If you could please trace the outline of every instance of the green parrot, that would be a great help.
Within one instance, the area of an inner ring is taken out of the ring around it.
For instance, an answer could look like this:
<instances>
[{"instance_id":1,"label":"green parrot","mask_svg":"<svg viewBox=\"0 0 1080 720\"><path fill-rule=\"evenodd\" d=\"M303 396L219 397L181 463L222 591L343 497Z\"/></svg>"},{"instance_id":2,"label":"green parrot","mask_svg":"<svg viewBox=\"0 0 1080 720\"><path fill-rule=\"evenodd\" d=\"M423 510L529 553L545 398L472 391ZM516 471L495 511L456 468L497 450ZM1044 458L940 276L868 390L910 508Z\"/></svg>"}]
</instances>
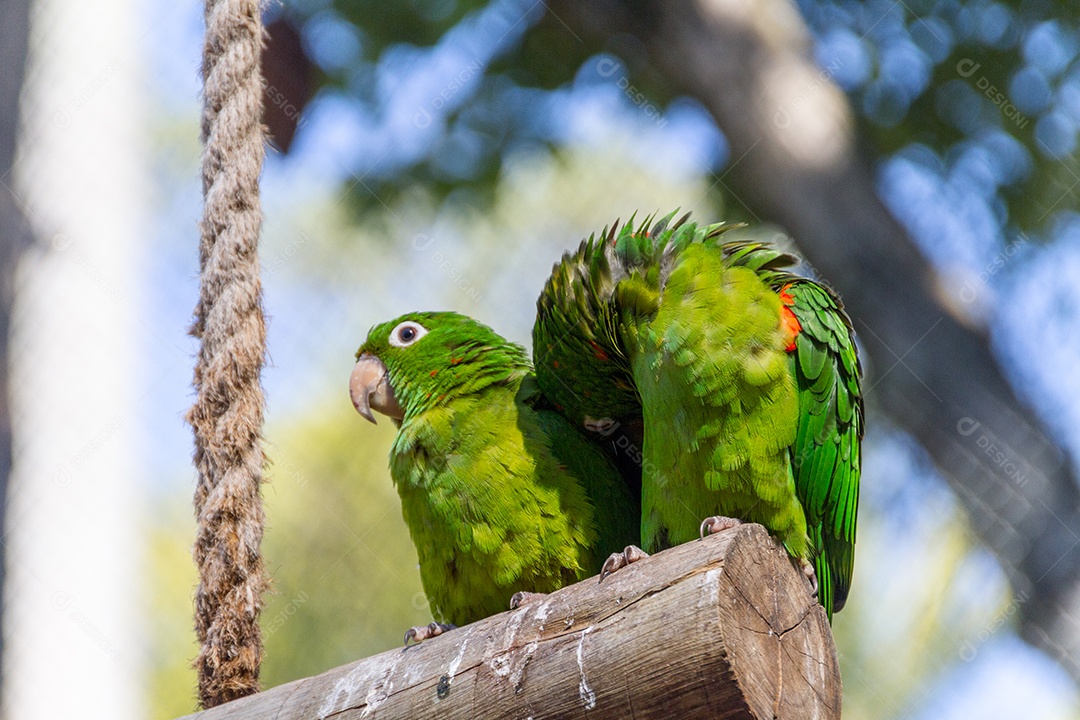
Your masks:
<instances>
[{"instance_id":1,"label":"green parrot","mask_svg":"<svg viewBox=\"0 0 1080 720\"><path fill-rule=\"evenodd\" d=\"M727 225L695 226L687 214L672 224L674 213L654 223L613 225L558 262L539 299L533 338L537 380L543 394L579 429L614 443L640 461L643 548L650 553L744 521L762 523L803 567L830 619L845 603L852 578L863 425L861 374L852 327L839 299L825 286L786 271L795 258L762 244L720 242ZM606 574L646 554L630 546L604 564Z\"/></svg>"},{"instance_id":2,"label":"green parrot","mask_svg":"<svg viewBox=\"0 0 1080 720\"><path fill-rule=\"evenodd\" d=\"M596 573L604 557L627 544L638 542L639 499L629 491L609 457L548 406L538 389L527 352L476 321L452 312L410 313L372 328L358 351L349 392L357 412L373 423L372 409L390 417L398 429L390 454L390 473L401 498L403 515L417 550L423 587L438 621L425 628L412 628L405 638L419 640L507 609L512 593L546 593Z\"/></svg>"}]
</instances>

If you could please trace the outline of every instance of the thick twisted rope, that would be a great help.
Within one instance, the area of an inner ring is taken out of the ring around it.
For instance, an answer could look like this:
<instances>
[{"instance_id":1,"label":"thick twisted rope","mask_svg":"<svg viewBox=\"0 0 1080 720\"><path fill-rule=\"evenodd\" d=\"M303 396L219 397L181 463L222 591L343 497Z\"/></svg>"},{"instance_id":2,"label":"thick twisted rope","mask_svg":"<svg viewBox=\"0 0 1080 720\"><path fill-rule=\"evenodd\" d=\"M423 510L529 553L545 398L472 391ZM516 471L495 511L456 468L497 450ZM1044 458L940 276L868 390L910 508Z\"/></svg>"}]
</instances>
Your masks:
<instances>
[{"instance_id":1,"label":"thick twisted rope","mask_svg":"<svg viewBox=\"0 0 1080 720\"><path fill-rule=\"evenodd\" d=\"M203 57L204 107L202 119L204 211L200 246L201 283L192 334L202 341L193 379L197 397L187 416L194 433L198 481L194 502L199 526L193 554L201 576L195 599L195 627L201 647L197 662L200 702L207 708L257 691L262 644L258 622L267 583L260 551L264 519L260 488L264 461L261 440L264 402L259 378L265 354L265 329L257 248L261 224L258 181L264 157L260 63L263 35L259 0L206 0L206 34Z\"/></svg>"}]
</instances>

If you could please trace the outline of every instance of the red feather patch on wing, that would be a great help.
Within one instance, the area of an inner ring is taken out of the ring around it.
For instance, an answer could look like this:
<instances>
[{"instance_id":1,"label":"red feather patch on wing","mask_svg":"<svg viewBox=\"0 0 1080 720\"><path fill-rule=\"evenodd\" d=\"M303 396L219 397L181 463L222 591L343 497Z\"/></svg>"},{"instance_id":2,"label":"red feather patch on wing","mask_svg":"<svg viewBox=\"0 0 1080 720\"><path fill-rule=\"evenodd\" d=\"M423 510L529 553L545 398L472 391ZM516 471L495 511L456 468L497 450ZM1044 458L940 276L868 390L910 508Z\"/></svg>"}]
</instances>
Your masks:
<instances>
[{"instance_id":1,"label":"red feather patch on wing","mask_svg":"<svg viewBox=\"0 0 1080 720\"><path fill-rule=\"evenodd\" d=\"M779 296L783 304L781 311L781 326L788 340L785 346L786 352L793 352L796 348L796 338L802 330L801 324L789 306L793 305L795 301L788 291L792 284L788 284L781 288Z\"/></svg>"}]
</instances>

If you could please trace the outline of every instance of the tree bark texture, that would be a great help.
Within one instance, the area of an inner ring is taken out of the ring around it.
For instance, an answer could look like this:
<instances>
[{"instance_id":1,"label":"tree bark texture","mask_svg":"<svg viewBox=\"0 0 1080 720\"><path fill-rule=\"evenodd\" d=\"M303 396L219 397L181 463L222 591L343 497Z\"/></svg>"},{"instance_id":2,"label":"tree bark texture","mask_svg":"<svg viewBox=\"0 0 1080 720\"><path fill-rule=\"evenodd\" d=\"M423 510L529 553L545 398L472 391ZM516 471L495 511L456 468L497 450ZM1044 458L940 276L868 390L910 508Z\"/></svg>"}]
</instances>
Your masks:
<instances>
[{"instance_id":1,"label":"tree bark texture","mask_svg":"<svg viewBox=\"0 0 1080 720\"><path fill-rule=\"evenodd\" d=\"M203 720L345 718L535 718L784 718L840 718L841 686L836 653L824 611L811 595L807 581L760 525L743 525L697 542L691 542L644 559L598 583L595 577L548 595L532 596L525 605L405 649L396 649L188 717Z\"/></svg>"}]
</instances>

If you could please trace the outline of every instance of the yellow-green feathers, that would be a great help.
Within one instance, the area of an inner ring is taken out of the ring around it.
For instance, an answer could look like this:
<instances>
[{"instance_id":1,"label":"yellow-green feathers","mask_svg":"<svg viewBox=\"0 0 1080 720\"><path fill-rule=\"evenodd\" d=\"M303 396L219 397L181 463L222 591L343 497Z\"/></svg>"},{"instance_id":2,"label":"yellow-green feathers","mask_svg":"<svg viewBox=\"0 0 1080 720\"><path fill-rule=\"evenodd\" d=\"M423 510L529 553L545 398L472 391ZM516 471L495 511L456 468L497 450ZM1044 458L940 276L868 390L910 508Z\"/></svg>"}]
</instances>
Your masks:
<instances>
[{"instance_id":1,"label":"yellow-green feathers","mask_svg":"<svg viewBox=\"0 0 1080 720\"><path fill-rule=\"evenodd\" d=\"M451 313L413 313L373 328L357 356L378 358L386 367L386 381L403 413L390 458L391 473L402 500L402 511L417 549L423 583L436 619L462 625L508 608L509 598L516 591L547 592L595 573L603 557L637 540L638 501L627 492L612 463L558 414L543 408L525 352L476 321Z\"/></svg>"},{"instance_id":2,"label":"yellow-green feathers","mask_svg":"<svg viewBox=\"0 0 1080 720\"><path fill-rule=\"evenodd\" d=\"M702 227L670 215L655 222L615 226L591 238L557 264L539 300L534 336L534 358L539 386L575 426L587 434L599 427L644 428L629 439L640 448L643 548L653 550L697 537L700 521L711 514L763 523L795 556L814 563L827 612L842 607L851 579L858 486L862 411L858 364L851 326L838 301L825 287L786 272L793 259L764 245L719 242L726 225Z\"/></svg>"},{"instance_id":3,"label":"yellow-green feathers","mask_svg":"<svg viewBox=\"0 0 1080 720\"><path fill-rule=\"evenodd\" d=\"M726 266L721 253L696 243L678 254L664 285L659 309L654 315L627 317L639 338L634 374L644 410L645 452L668 477L663 486L643 477L642 535L647 551L697 538L702 518L721 514L766 525L796 557L810 556L805 521L796 497L788 450L796 438L797 404L794 379L788 374L779 323L781 303L750 269Z\"/></svg>"}]
</instances>

